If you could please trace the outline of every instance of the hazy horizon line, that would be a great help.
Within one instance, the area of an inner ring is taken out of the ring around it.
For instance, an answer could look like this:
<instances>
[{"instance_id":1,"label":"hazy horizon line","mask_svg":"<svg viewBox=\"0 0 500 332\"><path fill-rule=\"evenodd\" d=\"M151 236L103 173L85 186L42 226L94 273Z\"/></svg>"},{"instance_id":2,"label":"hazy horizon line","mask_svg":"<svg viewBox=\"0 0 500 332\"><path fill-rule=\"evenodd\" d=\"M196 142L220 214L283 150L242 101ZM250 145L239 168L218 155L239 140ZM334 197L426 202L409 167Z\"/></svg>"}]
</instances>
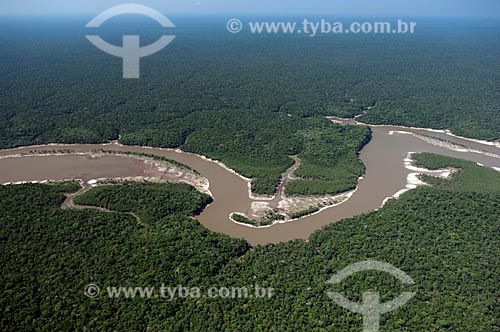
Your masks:
<instances>
[{"instance_id":1,"label":"hazy horizon line","mask_svg":"<svg viewBox=\"0 0 500 332\"><path fill-rule=\"evenodd\" d=\"M164 12L165 14L170 15L189 17L230 17L237 16L243 18L251 17L296 18L319 17L326 18L330 18L334 19L339 18L387 18L391 19L404 18L430 18L453 19L489 19L500 20L500 16L470 15L456 16L458 15L440 15L436 14L420 15L409 15L405 14L397 15L393 14L383 15L379 14L373 15L363 14L359 15L332 13L291 13L287 14L263 12L247 13L240 12L224 13L199 13L177 12ZM0 17L85 17L97 15L99 12L89 12L47 13L19 13L0 13Z\"/></svg>"}]
</instances>

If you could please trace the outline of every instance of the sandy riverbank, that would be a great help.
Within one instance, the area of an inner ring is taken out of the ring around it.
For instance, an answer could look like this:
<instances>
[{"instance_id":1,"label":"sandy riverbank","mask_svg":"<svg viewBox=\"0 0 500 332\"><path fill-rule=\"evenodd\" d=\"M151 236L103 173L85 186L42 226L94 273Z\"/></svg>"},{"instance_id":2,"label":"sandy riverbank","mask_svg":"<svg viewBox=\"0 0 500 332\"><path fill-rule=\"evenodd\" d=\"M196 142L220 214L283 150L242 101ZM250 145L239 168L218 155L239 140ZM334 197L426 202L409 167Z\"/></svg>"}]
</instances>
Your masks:
<instances>
[{"instance_id":1,"label":"sandy riverbank","mask_svg":"<svg viewBox=\"0 0 500 332\"><path fill-rule=\"evenodd\" d=\"M407 175L407 180L406 187L400 190L393 195L384 199L381 208L391 199L399 199L401 195L402 195L410 190L415 189L420 186L429 185L420 179L420 175L424 174L445 179L450 179L452 175L459 170L452 168L447 168L436 170L431 170L423 168L417 167L414 165L414 161L412 157L416 152L409 152L404 160L404 167L413 172Z\"/></svg>"},{"instance_id":2,"label":"sandy riverbank","mask_svg":"<svg viewBox=\"0 0 500 332\"><path fill-rule=\"evenodd\" d=\"M64 180L76 180L86 184L90 184L109 180L122 181L141 181L164 182L172 182L185 183L193 186L199 191L212 196L209 188L210 186L208 179L186 168L177 165L166 161L136 155L115 153L81 152L56 152L50 153L21 153L12 155L0 156L0 160L15 158L40 158L59 157L78 156L93 159L102 158L108 156L126 158L130 158L141 163L133 173L137 173L130 176L106 177L97 177L86 180L78 177L68 178ZM40 181L18 181L14 184L25 183L44 183L50 181L61 181L62 179L51 178Z\"/></svg>"}]
</instances>

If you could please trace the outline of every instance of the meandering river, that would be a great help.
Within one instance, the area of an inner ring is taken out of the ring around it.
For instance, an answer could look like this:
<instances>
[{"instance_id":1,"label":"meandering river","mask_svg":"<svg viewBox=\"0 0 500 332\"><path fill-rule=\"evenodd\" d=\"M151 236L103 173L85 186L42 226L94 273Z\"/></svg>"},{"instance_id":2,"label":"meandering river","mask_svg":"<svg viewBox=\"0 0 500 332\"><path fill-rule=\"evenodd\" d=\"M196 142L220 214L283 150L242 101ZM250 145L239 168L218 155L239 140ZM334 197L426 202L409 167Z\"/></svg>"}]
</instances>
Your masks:
<instances>
[{"instance_id":1,"label":"meandering river","mask_svg":"<svg viewBox=\"0 0 500 332\"><path fill-rule=\"evenodd\" d=\"M211 192L215 201L196 218L208 229L246 240L253 245L284 242L293 239L307 239L311 233L328 224L378 209L387 197L390 197L407 186L407 177L412 171L405 167L404 160L410 152L430 152L477 162L487 167L500 169L500 147L493 145L487 145L471 140L451 136L446 133L393 126L371 126L373 133L373 140L361 151L360 156L366 167L366 174L359 182L358 188L350 199L339 205L323 210L319 213L296 221L276 225L266 228L253 228L230 222L229 215L233 212L247 213L253 201L249 196L247 181L219 164L197 155L168 149L123 146L117 144L95 145L52 145L0 150L0 156L14 155L31 151L44 151L68 149L75 151L84 151L104 149L121 152L137 152L163 156L187 165L196 170L209 180ZM0 159L0 183L24 181L60 180L76 178L86 181L98 178L128 177L142 175L147 172L143 161L132 157L109 155L96 158L86 155L71 155L57 156L28 156ZM337 123L352 124L352 120L334 119Z\"/></svg>"}]
</instances>

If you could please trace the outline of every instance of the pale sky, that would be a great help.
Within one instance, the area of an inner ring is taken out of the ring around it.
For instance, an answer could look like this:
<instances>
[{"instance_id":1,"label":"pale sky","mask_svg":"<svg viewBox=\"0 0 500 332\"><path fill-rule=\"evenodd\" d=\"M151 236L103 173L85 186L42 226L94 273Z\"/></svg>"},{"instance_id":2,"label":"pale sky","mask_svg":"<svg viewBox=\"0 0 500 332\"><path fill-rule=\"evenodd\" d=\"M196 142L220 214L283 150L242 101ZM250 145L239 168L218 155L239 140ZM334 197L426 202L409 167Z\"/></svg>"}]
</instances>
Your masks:
<instances>
[{"instance_id":1,"label":"pale sky","mask_svg":"<svg viewBox=\"0 0 500 332\"><path fill-rule=\"evenodd\" d=\"M132 2L150 6L165 13L201 15L206 14L257 14L284 15L319 14L341 16L439 16L464 17L500 17L500 0L303 0L299 1L295 0L0 0L0 14L95 14L116 5Z\"/></svg>"}]
</instances>

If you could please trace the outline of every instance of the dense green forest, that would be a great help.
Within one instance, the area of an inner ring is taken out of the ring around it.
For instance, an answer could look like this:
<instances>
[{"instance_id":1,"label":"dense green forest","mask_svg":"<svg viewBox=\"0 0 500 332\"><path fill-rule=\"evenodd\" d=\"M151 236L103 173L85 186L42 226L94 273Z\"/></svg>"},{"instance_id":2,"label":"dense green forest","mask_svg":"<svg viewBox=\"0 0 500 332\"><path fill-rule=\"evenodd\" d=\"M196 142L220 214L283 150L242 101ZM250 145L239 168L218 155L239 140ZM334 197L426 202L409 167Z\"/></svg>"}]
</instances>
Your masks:
<instances>
[{"instance_id":1,"label":"dense green forest","mask_svg":"<svg viewBox=\"0 0 500 332\"><path fill-rule=\"evenodd\" d=\"M212 198L208 195L199 192L192 186L185 184L161 183L129 183L125 182L118 185L106 185L93 188L86 192L74 198L74 202L80 205L104 207L109 210L121 212L132 212L138 215L142 221L149 224L168 216L174 217L177 216L181 217L199 214L204 207L212 202Z\"/></svg>"},{"instance_id":2,"label":"dense green forest","mask_svg":"<svg viewBox=\"0 0 500 332\"><path fill-rule=\"evenodd\" d=\"M296 195L313 195L336 194L357 188L358 178L364 173L365 168L358 156L358 152L371 140L371 134L366 127L357 127L365 129L354 131L348 126L342 126L335 131L330 129L327 125L322 128L318 128L308 129L301 132L304 139L304 143L303 148L299 156L301 163L298 169L294 172L293 176L300 178L289 183L285 189L286 194L291 196Z\"/></svg>"},{"instance_id":3,"label":"dense green forest","mask_svg":"<svg viewBox=\"0 0 500 332\"><path fill-rule=\"evenodd\" d=\"M432 170L442 169L450 167L459 170L452 177L452 181L423 174L420 177L427 183L431 183L434 187L461 192L473 192L489 194L494 194L500 192L500 178L497 171L489 168L482 167L478 165L464 160L452 158L447 158L439 155L428 153L421 153L414 156L414 161L416 166L420 166Z\"/></svg>"},{"instance_id":4,"label":"dense green forest","mask_svg":"<svg viewBox=\"0 0 500 332\"><path fill-rule=\"evenodd\" d=\"M101 142L123 136L125 142L155 145L181 145L189 131L189 127L169 127L168 122L202 110L257 110L286 113L299 117L322 115L355 116L371 105L376 107L361 119L373 123L387 123L437 128L451 128L456 134L485 139L500 139L499 99L500 71L498 24L469 20L459 21L419 19L419 27L415 35L330 35L311 38L306 36L230 34L225 30L225 21L213 18L204 20L179 19L176 41L166 49L152 57L141 60L141 80L122 80L120 59L104 54L87 42L83 28L87 19L72 19L23 21L2 19L0 33L2 52L0 59L0 147L52 142ZM142 22L141 29L131 29L132 23L119 21L99 31L110 42L119 41L124 32L140 32L145 42L155 40L163 32L150 22ZM255 121L263 125L267 119L256 117Z\"/></svg>"},{"instance_id":5,"label":"dense green forest","mask_svg":"<svg viewBox=\"0 0 500 332\"><path fill-rule=\"evenodd\" d=\"M327 297L325 291L334 290L357 302L366 290L378 290L384 302L406 291L416 291L416 296L402 308L382 316L381 331L431 331L500 332L500 236L500 186L485 186L500 182L500 174L472 163L426 154L417 157L419 165L431 168L452 166L460 170L451 180L440 182L437 187L422 187L404 194L399 200L392 200L381 210L327 226L313 234L308 241L297 241L251 248L243 241L208 231L188 216L207 202L204 196L182 185L140 184L102 187L81 199L122 211L135 211L157 219L146 226L140 225L132 216L119 213L104 213L93 210L60 210L64 192L77 190L75 183L51 185L33 184L0 186L0 329L6 331L127 331L361 331L362 317L340 308ZM158 286L165 283L173 287L181 284L186 287L237 286L257 285L275 288L271 299L176 299L172 302L161 299L110 299L103 295L91 300L82 293L89 282L104 286ZM415 280L415 286L405 287L384 273L366 272L357 274L334 286L325 283L333 274L350 264L367 259L384 261L399 267ZM169 198L180 196L182 200L171 199L168 211L157 212Z\"/></svg>"},{"instance_id":6,"label":"dense green forest","mask_svg":"<svg viewBox=\"0 0 500 332\"><path fill-rule=\"evenodd\" d=\"M289 156L298 154L307 159L295 173L303 179L295 182L305 185L296 187L289 193L301 195L330 193L334 194L340 191L346 191L356 185L358 177L364 173L364 167L358 157L358 153L371 137L369 128L335 125L325 118L316 117L305 119L286 116L285 114L261 111L213 111L193 114L186 117L186 121L197 126L187 138L181 148L186 151L202 154L220 160L243 175L252 179L252 192L259 194L271 194L275 192L283 173L295 163ZM181 128L183 124L171 123L172 128ZM317 180L314 184L307 180Z\"/></svg>"}]
</instances>

